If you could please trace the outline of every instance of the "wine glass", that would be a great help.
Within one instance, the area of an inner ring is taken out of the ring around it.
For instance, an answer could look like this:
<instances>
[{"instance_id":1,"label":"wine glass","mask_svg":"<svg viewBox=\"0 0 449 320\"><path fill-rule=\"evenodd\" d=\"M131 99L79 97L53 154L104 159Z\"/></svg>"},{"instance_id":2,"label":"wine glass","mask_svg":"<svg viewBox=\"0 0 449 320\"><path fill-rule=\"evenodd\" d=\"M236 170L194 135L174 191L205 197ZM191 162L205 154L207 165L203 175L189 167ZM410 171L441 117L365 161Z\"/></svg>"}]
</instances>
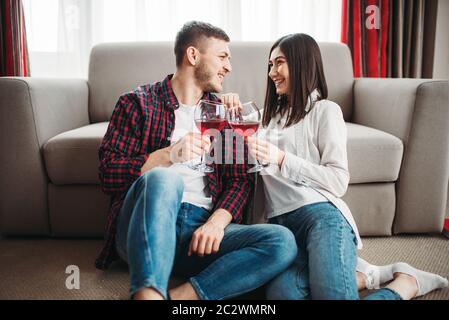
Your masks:
<instances>
[{"instance_id":1,"label":"wine glass","mask_svg":"<svg viewBox=\"0 0 449 320\"><path fill-rule=\"evenodd\" d=\"M260 125L261 119L261 113L255 102L251 101L242 104L240 109L236 109L228 110L227 116L229 124L236 133L242 135L247 143L247 138L257 132ZM256 164L246 172L253 173L261 171L264 167L264 166L260 164L256 158L255 160Z\"/></svg>"},{"instance_id":2,"label":"wine glass","mask_svg":"<svg viewBox=\"0 0 449 320\"><path fill-rule=\"evenodd\" d=\"M208 129L214 129L220 131L225 127L227 123L226 114L226 109L225 105L219 102L210 101L206 100L200 100L195 108L194 113L194 117L195 123L197 127L200 131L202 135L207 134ZM198 165L193 168L194 169L201 172L208 173L213 172L214 168L210 166L203 161L204 155L204 150L201 155L201 161Z\"/></svg>"}]
</instances>

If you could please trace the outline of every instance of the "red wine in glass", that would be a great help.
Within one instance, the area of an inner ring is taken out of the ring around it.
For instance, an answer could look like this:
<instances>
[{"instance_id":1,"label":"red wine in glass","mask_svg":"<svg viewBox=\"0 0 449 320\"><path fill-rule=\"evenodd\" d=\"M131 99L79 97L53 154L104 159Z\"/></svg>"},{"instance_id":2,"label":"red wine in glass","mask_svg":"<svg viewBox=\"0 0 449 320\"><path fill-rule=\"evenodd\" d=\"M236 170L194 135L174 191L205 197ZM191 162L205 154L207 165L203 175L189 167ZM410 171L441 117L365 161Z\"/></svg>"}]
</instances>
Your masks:
<instances>
[{"instance_id":1,"label":"red wine in glass","mask_svg":"<svg viewBox=\"0 0 449 320\"><path fill-rule=\"evenodd\" d=\"M249 121L245 122L229 122L230 125L235 132L245 137L246 138L257 132L258 129L260 124L258 121Z\"/></svg>"},{"instance_id":2,"label":"red wine in glass","mask_svg":"<svg viewBox=\"0 0 449 320\"><path fill-rule=\"evenodd\" d=\"M243 136L246 141L247 137L252 135L257 132L260 125L261 118L261 114L259 109L254 102L250 101L251 102L243 103L238 110L232 110L228 111L227 116L230 127L231 126L235 133ZM256 164L246 172L250 173L254 173L260 171L264 168L256 158Z\"/></svg>"},{"instance_id":3,"label":"red wine in glass","mask_svg":"<svg viewBox=\"0 0 449 320\"><path fill-rule=\"evenodd\" d=\"M199 119L201 120L196 120L195 123L198 129L200 130L201 134L204 134L204 132L210 129L214 129L219 131L223 130L227 123L227 119L209 119L203 120L205 119Z\"/></svg>"},{"instance_id":4,"label":"red wine in glass","mask_svg":"<svg viewBox=\"0 0 449 320\"><path fill-rule=\"evenodd\" d=\"M220 131L225 127L227 123L226 114L226 110L225 105L219 102L210 101L204 100L200 100L194 111L194 117L195 123L202 135L207 134L209 129L214 129ZM209 173L214 171L214 168L210 166L203 161L204 155L204 151L201 155L201 163L198 165L193 167L193 169L204 173Z\"/></svg>"}]
</instances>

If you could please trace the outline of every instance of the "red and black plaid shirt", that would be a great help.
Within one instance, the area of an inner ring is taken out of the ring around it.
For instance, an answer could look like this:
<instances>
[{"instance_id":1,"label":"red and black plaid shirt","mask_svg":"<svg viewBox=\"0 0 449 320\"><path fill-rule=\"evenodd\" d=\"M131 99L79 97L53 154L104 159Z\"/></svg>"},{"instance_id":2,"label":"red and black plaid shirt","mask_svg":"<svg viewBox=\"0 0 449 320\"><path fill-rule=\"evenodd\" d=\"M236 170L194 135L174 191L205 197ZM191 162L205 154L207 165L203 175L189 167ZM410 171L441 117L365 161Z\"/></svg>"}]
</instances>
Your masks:
<instances>
[{"instance_id":1,"label":"red and black plaid shirt","mask_svg":"<svg viewBox=\"0 0 449 320\"><path fill-rule=\"evenodd\" d=\"M118 257L115 248L116 221L125 196L132 183L140 176L141 168L147 159L150 153L170 145L170 138L174 129L175 121L174 111L179 105L171 86L170 80L173 75L168 75L164 81L138 87L133 91L122 95L119 99L114 110L106 133L99 149L100 164L99 169L99 175L103 192L111 195L111 201L106 228L106 237L104 247L96 261L96 268L105 269ZM242 222L242 215L253 189L253 178L246 173L247 165L226 164L216 165L214 172L208 175L210 193L212 198L213 211L222 207L233 215L233 222L238 223ZM218 101L219 99L213 94L205 93L203 99Z\"/></svg>"}]
</instances>

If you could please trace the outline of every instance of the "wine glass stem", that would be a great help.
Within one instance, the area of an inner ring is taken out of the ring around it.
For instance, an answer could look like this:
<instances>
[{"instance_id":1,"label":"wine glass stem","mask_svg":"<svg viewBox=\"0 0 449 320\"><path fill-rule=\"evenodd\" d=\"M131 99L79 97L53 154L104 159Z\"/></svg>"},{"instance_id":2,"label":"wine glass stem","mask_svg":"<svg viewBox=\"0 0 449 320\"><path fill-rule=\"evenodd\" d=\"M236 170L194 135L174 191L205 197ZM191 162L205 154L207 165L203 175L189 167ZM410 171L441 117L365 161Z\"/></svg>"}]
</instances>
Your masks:
<instances>
[{"instance_id":1,"label":"wine glass stem","mask_svg":"<svg viewBox=\"0 0 449 320\"><path fill-rule=\"evenodd\" d=\"M207 167L206 156L206 151L203 147L201 154L201 163L202 165L206 165ZM203 135L200 136L203 137Z\"/></svg>"}]
</instances>

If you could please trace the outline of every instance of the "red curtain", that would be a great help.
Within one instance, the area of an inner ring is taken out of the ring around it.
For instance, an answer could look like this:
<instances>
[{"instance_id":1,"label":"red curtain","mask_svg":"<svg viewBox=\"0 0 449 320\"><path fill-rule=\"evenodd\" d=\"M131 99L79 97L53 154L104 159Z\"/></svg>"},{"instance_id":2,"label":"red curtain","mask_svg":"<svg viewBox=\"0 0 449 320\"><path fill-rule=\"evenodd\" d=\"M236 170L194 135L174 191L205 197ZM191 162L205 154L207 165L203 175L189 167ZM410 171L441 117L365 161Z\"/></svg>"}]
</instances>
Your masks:
<instances>
[{"instance_id":1,"label":"red curtain","mask_svg":"<svg viewBox=\"0 0 449 320\"><path fill-rule=\"evenodd\" d=\"M0 76L30 76L28 51L26 37L24 12L23 5L21 0L2 0L0 6Z\"/></svg>"},{"instance_id":2,"label":"red curtain","mask_svg":"<svg viewBox=\"0 0 449 320\"><path fill-rule=\"evenodd\" d=\"M343 0L342 11L342 30L341 41L349 46L353 57L354 77L387 77L387 48L389 32L389 4L390 0Z\"/></svg>"}]
</instances>

